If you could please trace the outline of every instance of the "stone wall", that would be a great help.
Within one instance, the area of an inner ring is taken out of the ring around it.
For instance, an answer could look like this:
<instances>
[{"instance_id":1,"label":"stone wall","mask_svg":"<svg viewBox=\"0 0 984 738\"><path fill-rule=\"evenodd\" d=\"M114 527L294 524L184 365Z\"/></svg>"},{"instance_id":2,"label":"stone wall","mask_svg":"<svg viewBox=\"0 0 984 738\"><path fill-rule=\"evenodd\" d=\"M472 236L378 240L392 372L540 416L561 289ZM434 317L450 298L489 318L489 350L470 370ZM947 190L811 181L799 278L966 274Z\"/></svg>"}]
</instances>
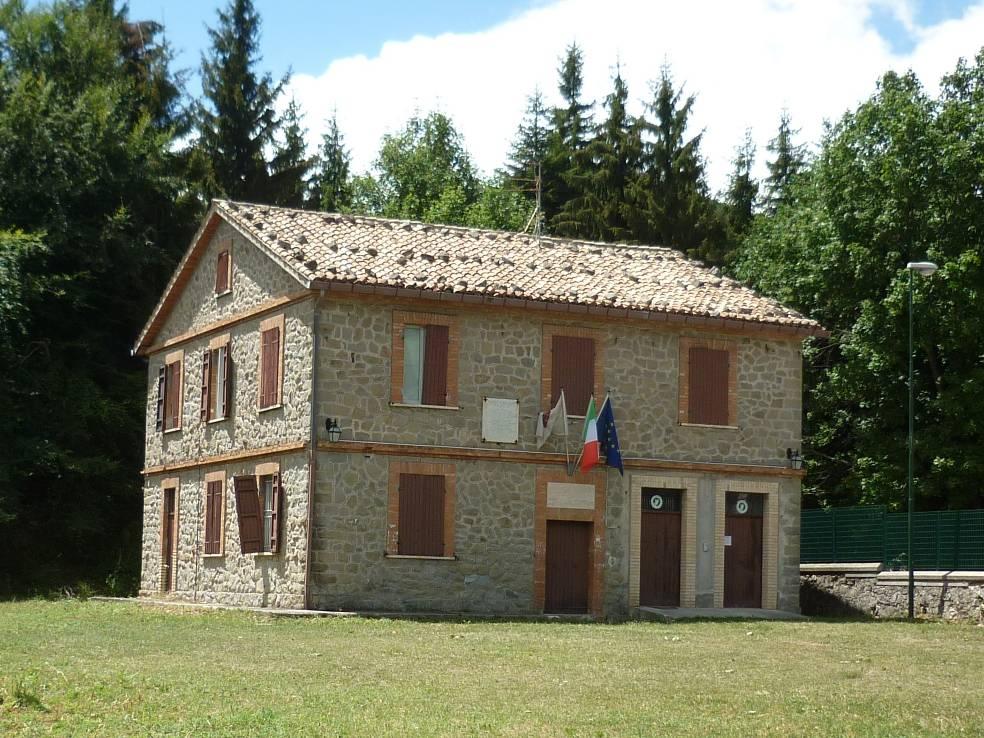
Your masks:
<instances>
[{"instance_id":1,"label":"stone wall","mask_svg":"<svg viewBox=\"0 0 984 738\"><path fill-rule=\"evenodd\" d=\"M319 417L338 417L346 439L472 447L498 447L481 441L482 398L518 398L520 409L520 442L507 448L535 450L535 419L540 410L542 325L579 325L603 330L604 385L611 391L623 453L628 456L738 463L785 465L787 447L798 447L801 433L801 358L798 342L731 337L739 346L738 393L738 428L682 427L678 422L679 333L663 328L641 327L625 323L570 323L539 312L521 313L436 305L434 311L458 315L460 335L458 410L390 406L391 322L395 305L371 301L346 301L334 298L322 303L318 377ZM564 451L563 439L554 437L543 450ZM576 439L581 427L574 421L571 432Z\"/></svg>"},{"instance_id":2,"label":"stone wall","mask_svg":"<svg viewBox=\"0 0 984 738\"><path fill-rule=\"evenodd\" d=\"M835 617L840 616L886 618L905 618L908 612L908 572L881 572L879 564L861 565L803 565L801 602L804 614ZM984 572L965 572L917 571L914 601L916 617L950 620L973 620L984 624Z\"/></svg>"},{"instance_id":3,"label":"stone wall","mask_svg":"<svg viewBox=\"0 0 984 738\"><path fill-rule=\"evenodd\" d=\"M303 607L307 536L308 465L305 453L225 465L212 465L203 470L148 476L144 488L144 521L140 596L161 597L161 521L163 497L161 482L166 478L178 478L178 512L177 563L175 571L175 589L168 596L184 601L211 602L248 606ZM277 554L241 554L233 484L234 475L253 475L258 463L279 462L282 483L285 493L281 551ZM224 553L219 556L204 556L205 472L225 471L223 543Z\"/></svg>"}]
</instances>

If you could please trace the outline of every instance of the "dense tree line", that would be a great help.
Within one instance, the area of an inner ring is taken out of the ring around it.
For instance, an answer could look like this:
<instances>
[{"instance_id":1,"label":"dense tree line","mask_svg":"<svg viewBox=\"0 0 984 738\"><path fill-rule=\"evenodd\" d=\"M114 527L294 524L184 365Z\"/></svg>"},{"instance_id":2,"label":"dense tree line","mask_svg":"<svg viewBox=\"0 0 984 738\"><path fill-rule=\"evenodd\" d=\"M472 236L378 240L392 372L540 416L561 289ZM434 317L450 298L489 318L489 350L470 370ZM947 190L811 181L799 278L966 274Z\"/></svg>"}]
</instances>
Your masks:
<instances>
[{"instance_id":1,"label":"dense tree line","mask_svg":"<svg viewBox=\"0 0 984 738\"><path fill-rule=\"evenodd\" d=\"M831 126L812 159L785 112L766 151L767 178L756 182L751 132L738 143L726 191L711 193L692 113L697 99L676 82L668 66L659 70L641 114L634 117L631 92L617 67L607 96L598 103L583 96L583 51L572 44L559 61L557 105L532 90L506 163L488 178L479 173L454 122L442 113L419 113L383 140L370 171L354 173L344 136L333 116L315 152L308 151L303 110L282 96L290 79L261 71L261 20L250 0L233 0L217 14L201 64L202 96L193 100L183 86L188 73L174 70L161 25L133 20L111 0L60 0L40 6L0 1L0 488L0 532L7 545L0 572L0 593L51 589L81 581L119 591L132 591L139 567L142 451L147 380L145 365L128 351L212 197L602 240L671 245L728 271L821 320L833 334L807 346L807 451L811 499L822 504L867 501L900 502L904 477L905 260L931 258L943 265L934 280L918 284L919 492L931 506L984 505L976 480L984 463L981 436L984 372L981 362L984 141L984 57L956 68L934 100L913 76L886 75L872 98Z\"/></svg>"}]
</instances>

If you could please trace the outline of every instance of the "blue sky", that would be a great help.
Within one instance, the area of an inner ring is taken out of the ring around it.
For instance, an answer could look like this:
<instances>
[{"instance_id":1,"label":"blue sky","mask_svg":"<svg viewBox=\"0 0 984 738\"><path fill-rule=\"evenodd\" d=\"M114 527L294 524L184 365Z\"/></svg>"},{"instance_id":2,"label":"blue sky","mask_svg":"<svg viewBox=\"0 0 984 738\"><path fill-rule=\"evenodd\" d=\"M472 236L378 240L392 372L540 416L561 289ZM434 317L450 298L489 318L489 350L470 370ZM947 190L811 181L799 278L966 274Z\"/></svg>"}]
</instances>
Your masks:
<instances>
[{"instance_id":1,"label":"blue sky","mask_svg":"<svg viewBox=\"0 0 984 738\"><path fill-rule=\"evenodd\" d=\"M425 0L337 2L253 0L262 17L262 69L278 77L291 68L294 76L283 102L294 96L304 112L310 150L317 146L327 118L336 113L357 172L370 168L383 134L399 129L413 113L441 110L452 117L479 169L488 174L503 164L530 92L539 87L549 104L557 103L556 68L566 46L575 40L584 51L584 97L600 102L609 91L611 71L618 61L632 96L630 112L640 113L663 63L669 63L676 81L698 96L691 121L695 132L704 129L702 143L712 189L725 186L735 148L749 128L758 147L760 172L764 168L765 148L784 108L789 111L804 143L818 141L825 121L836 119L872 93L880 76L890 70L914 70L932 94L940 77L952 70L959 56L973 57L984 43L984 0ZM196 97L200 91L197 70L208 41L205 26L216 24L216 9L226 3L193 0L130 0L130 18L162 20L178 54L176 66L192 72L187 91Z\"/></svg>"}]
</instances>

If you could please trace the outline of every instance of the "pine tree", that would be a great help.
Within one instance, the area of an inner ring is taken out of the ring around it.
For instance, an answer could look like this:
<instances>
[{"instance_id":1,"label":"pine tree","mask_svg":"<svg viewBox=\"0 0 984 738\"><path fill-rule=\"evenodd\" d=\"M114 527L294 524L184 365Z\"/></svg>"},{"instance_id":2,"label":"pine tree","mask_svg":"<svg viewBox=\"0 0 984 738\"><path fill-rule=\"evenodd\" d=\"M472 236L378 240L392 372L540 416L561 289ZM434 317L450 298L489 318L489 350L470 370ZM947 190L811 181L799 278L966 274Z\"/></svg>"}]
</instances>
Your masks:
<instances>
[{"instance_id":1,"label":"pine tree","mask_svg":"<svg viewBox=\"0 0 984 738\"><path fill-rule=\"evenodd\" d=\"M547 138L547 148L542 176L543 207L552 231L558 235L572 237L580 236L586 228L582 215L570 202L582 196L587 187L591 169L590 154L587 150L592 126L591 110L594 104L582 100L583 74L583 58L581 50L576 44L571 44L558 71L560 76L559 88L564 104L552 110L552 128Z\"/></svg>"},{"instance_id":2,"label":"pine tree","mask_svg":"<svg viewBox=\"0 0 984 738\"><path fill-rule=\"evenodd\" d=\"M752 222L759 189L758 183L752 176L751 172L755 158L755 147L750 130L746 130L743 142L737 148L733 164L734 168L729 180L729 185L724 199L728 209L728 229L731 240L736 241L746 233Z\"/></svg>"},{"instance_id":3,"label":"pine tree","mask_svg":"<svg viewBox=\"0 0 984 738\"><path fill-rule=\"evenodd\" d=\"M534 183L535 178L546 157L548 132L548 111L544 105L541 91L537 89L528 97L527 108L523 119L518 127L506 169L510 181L515 189L523 193L531 201L535 200Z\"/></svg>"},{"instance_id":4,"label":"pine tree","mask_svg":"<svg viewBox=\"0 0 984 738\"><path fill-rule=\"evenodd\" d=\"M713 218L707 193L703 161L699 150L702 132L687 139L687 129L695 98L692 94L684 98L683 91L675 89L669 68L663 67L659 81L654 90L654 100L648 107L654 119L644 125L651 138L646 144L643 157L644 175L633 188L632 197L646 212L645 222L635 224L635 231L639 239L689 251L699 256L708 226L707 220Z\"/></svg>"},{"instance_id":5,"label":"pine tree","mask_svg":"<svg viewBox=\"0 0 984 738\"><path fill-rule=\"evenodd\" d=\"M628 88L621 74L620 67L616 67L612 91L607 97L604 104L609 116L597 129L588 149L593 168L586 194L577 205L583 207L588 216L589 227L584 235L589 238L608 241L624 241L634 239L630 224L639 220L639 214L634 212L634 204L629 195L633 181L638 175L642 146L640 122L632 118L627 112Z\"/></svg>"},{"instance_id":6,"label":"pine tree","mask_svg":"<svg viewBox=\"0 0 984 738\"><path fill-rule=\"evenodd\" d=\"M305 137L308 130L302 126L303 116L295 100L291 99L281 122L281 140L278 144L276 152L270 164L269 195L272 202L276 205L299 208L304 206L307 186L306 175L312 164L306 155Z\"/></svg>"},{"instance_id":7,"label":"pine tree","mask_svg":"<svg viewBox=\"0 0 984 738\"><path fill-rule=\"evenodd\" d=\"M275 111L275 104L290 76L275 83L269 73L257 74L255 68L259 60L260 18L251 0L231 0L228 8L218 11L218 27L208 29L212 49L202 60L202 86L206 103L198 106L199 144L210 164L210 182L206 189L234 199L274 202L278 195L271 186L266 154L275 144L280 123Z\"/></svg>"},{"instance_id":8,"label":"pine tree","mask_svg":"<svg viewBox=\"0 0 984 738\"><path fill-rule=\"evenodd\" d=\"M788 200L790 184L806 163L806 146L793 144L793 137L799 133L799 129L792 129L788 111L784 110L781 115L777 136L770 141L767 148L774 155L774 159L766 163L770 173L766 180L766 209L773 214L778 207Z\"/></svg>"},{"instance_id":9,"label":"pine tree","mask_svg":"<svg viewBox=\"0 0 984 738\"><path fill-rule=\"evenodd\" d=\"M309 193L309 200L311 207L330 212L339 212L348 210L352 206L353 196L353 185L350 175L351 156L345 147L343 137L337 125L337 114L328 121L328 129L322 137L322 143L316 160Z\"/></svg>"}]
</instances>

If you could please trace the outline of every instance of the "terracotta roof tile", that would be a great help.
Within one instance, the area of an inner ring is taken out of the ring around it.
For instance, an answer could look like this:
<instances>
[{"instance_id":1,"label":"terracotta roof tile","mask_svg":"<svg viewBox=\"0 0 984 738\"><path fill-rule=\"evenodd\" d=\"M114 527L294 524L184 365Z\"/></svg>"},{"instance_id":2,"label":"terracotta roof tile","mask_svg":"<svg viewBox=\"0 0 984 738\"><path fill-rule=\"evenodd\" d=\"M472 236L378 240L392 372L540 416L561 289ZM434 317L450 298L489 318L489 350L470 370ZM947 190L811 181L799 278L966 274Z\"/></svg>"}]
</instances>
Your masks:
<instances>
[{"instance_id":1,"label":"terracotta roof tile","mask_svg":"<svg viewBox=\"0 0 984 738\"><path fill-rule=\"evenodd\" d=\"M499 297L728 319L801 328L807 332L822 332L820 324L668 247L605 244L387 219L298 210L217 200L216 211L256 241L265 245L306 282L328 281Z\"/></svg>"}]
</instances>

